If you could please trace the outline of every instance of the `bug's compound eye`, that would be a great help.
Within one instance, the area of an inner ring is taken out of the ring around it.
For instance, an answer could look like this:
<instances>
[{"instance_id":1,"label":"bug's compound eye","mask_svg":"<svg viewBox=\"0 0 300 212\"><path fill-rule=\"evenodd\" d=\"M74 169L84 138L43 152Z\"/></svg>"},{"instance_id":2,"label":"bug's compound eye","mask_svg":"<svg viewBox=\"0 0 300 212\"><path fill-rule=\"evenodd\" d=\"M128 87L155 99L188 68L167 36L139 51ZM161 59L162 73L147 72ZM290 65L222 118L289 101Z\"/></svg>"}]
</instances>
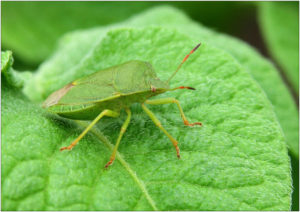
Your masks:
<instances>
[{"instance_id":1,"label":"bug's compound eye","mask_svg":"<svg viewBox=\"0 0 300 212\"><path fill-rule=\"evenodd\" d=\"M156 92L156 88L155 87L151 85L151 90L152 92Z\"/></svg>"}]
</instances>

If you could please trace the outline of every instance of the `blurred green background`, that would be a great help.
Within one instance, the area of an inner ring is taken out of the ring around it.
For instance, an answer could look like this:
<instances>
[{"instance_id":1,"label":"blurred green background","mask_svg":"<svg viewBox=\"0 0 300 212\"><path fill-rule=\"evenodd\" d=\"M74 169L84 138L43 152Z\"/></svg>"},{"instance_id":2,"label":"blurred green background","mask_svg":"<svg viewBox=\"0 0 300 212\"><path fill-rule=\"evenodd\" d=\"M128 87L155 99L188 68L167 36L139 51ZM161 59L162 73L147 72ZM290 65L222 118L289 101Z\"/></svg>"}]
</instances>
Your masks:
<instances>
[{"instance_id":1,"label":"blurred green background","mask_svg":"<svg viewBox=\"0 0 300 212\"><path fill-rule=\"evenodd\" d=\"M299 26L299 15L298 10L299 6L299 2L2 2L1 7L2 17L1 22L2 28L1 32L2 38L1 42L2 50L12 50L14 55L15 60L14 67L19 70L35 70L46 58L50 57L57 45L57 41L64 33L76 30L108 25L122 21L150 8L161 5L170 5L178 8L183 11L194 20L216 31L227 34L242 40L258 50L263 55L271 60L277 67L283 80L298 106L299 82ZM294 188L292 210L299 210L299 161L297 157L291 155Z\"/></svg>"},{"instance_id":2,"label":"blurred green background","mask_svg":"<svg viewBox=\"0 0 300 212\"><path fill-rule=\"evenodd\" d=\"M237 36L248 41L257 46L265 51L261 38L258 32L258 28L256 20L256 7L254 3L240 2L231 2L233 3L220 2L216 3L212 2L116 2L112 3L108 2L71 2L67 3L61 2L3 2L2 7L3 16L2 23L2 43L4 47L14 50L16 56L27 65L37 65L42 61L54 50L57 39L66 32L78 29L83 29L101 25L107 25L124 20L131 17L135 14L143 11L151 7L161 5L171 5L179 8L185 11L193 19L216 30Z\"/></svg>"}]
</instances>

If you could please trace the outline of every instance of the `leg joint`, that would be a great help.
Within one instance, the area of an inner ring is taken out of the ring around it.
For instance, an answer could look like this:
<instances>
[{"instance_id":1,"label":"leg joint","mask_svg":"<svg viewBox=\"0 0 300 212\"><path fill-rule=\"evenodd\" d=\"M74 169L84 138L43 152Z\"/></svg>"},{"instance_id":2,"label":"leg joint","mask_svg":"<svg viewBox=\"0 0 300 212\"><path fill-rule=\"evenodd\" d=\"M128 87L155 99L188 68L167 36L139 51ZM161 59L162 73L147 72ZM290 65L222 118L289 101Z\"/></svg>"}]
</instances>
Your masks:
<instances>
[{"instance_id":1,"label":"leg joint","mask_svg":"<svg viewBox=\"0 0 300 212\"><path fill-rule=\"evenodd\" d=\"M170 103L177 103L178 101L178 100L172 97L169 98Z\"/></svg>"}]
</instances>

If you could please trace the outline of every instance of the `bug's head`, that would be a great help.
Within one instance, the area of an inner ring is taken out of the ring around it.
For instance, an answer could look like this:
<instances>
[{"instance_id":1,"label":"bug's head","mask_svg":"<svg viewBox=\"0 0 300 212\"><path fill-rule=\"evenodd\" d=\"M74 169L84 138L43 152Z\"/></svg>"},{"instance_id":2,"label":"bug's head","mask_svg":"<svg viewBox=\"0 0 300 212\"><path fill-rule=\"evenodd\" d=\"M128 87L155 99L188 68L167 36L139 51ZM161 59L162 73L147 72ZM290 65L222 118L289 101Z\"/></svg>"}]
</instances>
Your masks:
<instances>
[{"instance_id":1,"label":"bug's head","mask_svg":"<svg viewBox=\"0 0 300 212\"><path fill-rule=\"evenodd\" d=\"M179 65L176 70L169 78L166 82L168 85L170 81L176 74L180 69L181 67L191 54L195 52L199 47L201 44L200 42L199 44L194 47L189 54L186 55L183 60Z\"/></svg>"}]
</instances>

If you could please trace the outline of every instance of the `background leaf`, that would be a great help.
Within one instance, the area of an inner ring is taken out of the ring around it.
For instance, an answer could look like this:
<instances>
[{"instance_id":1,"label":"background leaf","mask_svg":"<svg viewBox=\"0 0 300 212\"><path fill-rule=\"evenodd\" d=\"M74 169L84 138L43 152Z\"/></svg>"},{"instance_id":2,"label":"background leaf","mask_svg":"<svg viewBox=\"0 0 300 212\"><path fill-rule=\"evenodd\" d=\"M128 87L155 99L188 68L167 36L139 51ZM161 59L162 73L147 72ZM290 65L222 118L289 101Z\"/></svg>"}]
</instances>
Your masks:
<instances>
[{"instance_id":1,"label":"background leaf","mask_svg":"<svg viewBox=\"0 0 300 212\"><path fill-rule=\"evenodd\" d=\"M172 82L172 86L188 85L196 87L197 91L179 91L162 95L175 97L180 100L187 117L192 121L202 121L204 126L200 128L188 128L183 126L179 113L174 105L150 106L167 130L180 141L182 160L177 160L173 146L142 111L139 105L133 105L133 118L119 149L120 157L108 171L102 170L110 155L110 143L114 143L121 125L124 120L124 114L118 119L108 119L101 121L95 130L70 152L62 153L58 151L59 147L69 144L81 130L70 130L72 124L51 117L52 130L47 128L46 113L35 113L44 125L40 123L27 124L35 121L22 117L26 110L32 110L36 107L17 107L14 99L15 94L2 95L4 106L2 117L7 123L2 139L2 149L7 157L1 161L8 165L2 185L2 202L6 203L6 210L29 210L30 201L40 195L43 200L36 210L228 210L289 210L291 189L290 166L283 135L269 101L257 83L246 70L234 57L204 41L200 49L192 56ZM149 25L146 16L138 16L135 20L144 18L145 25L140 28L124 25L80 31L67 35L61 40L57 52L42 65L32 81L26 85L26 93L30 98L40 100L45 98L50 92L79 77L132 59L146 60L152 63L161 79L167 79L187 52L201 39L197 33L188 35L171 28ZM42 179L46 178L46 183L36 183L33 190L26 189L34 182L30 177L23 187L14 187L26 176L31 176L38 171L27 168L36 166L20 162L32 157L32 152L39 154L36 158L48 167L36 165ZM18 139L12 129L17 129L16 124L20 125L24 133L39 132L39 128L45 129L35 143L29 138L29 144L15 150L15 140L22 140L26 135ZM13 122L13 111L25 109L23 113L18 112L20 120ZM8 155L20 155L20 159L9 159ZM153 19L164 16L157 10ZM51 153L45 154L39 153L51 149ZM176 17L168 16L171 21ZM186 31L193 30L187 26ZM106 146L96 141L102 141Z\"/></svg>"},{"instance_id":2,"label":"background leaf","mask_svg":"<svg viewBox=\"0 0 300 212\"><path fill-rule=\"evenodd\" d=\"M7 48L11 49L20 57L24 60L31 63L38 63L45 59L54 49L57 39L66 32L80 28L89 28L98 25L103 25L122 20L150 4L146 2L138 4L134 4L125 10L123 9L124 3L118 3L120 6L104 3L99 4L95 2L70 2L66 3L62 2L3 2L2 7L4 19L2 20L3 34L2 44ZM112 7L113 7L116 15L111 15ZM64 18L67 14L68 19ZM119 11L114 9L119 8Z\"/></svg>"},{"instance_id":3,"label":"background leaf","mask_svg":"<svg viewBox=\"0 0 300 212\"><path fill-rule=\"evenodd\" d=\"M41 62L49 56L55 48L56 43L59 37L65 33L74 30L81 29L85 29L102 25L106 25L118 22L128 18L137 13L145 10L156 5L163 5L168 4L182 9L190 15L193 19L201 22L221 31L236 34L242 34L247 37L248 33L240 33L246 29L252 29L252 23L246 18L252 15L255 9L254 4L249 3L231 2L219 2L216 4L213 2L2 2L2 46L9 49L13 50L17 58L18 66L20 62L23 69L24 63L30 67ZM218 18L222 15L222 19ZM239 19L235 18L239 15Z\"/></svg>"},{"instance_id":4,"label":"background leaf","mask_svg":"<svg viewBox=\"0 0 300 212\"><path fill-rule=\"evenodd\" d=\"M1 72L4 72L12 66L13 62L12 52L11 51L7 51L3 52L1 50Z\"/></svg>"},{"instance_id":5,"label":"background leaf","mask_svg":"<svg viewBox=\"0 0 300 212\"><path fill-rule=\"evenodd\" d=\"M271 54L279 64L282 68L287 79L291 84L292 88L298 97L299 91L299 2L265 2L259 5L259 18L263 34Z\"/></svg>"},{"instance_id":6,"label":"background leaf","mask_svg":"<svg viewBox=\"0 0 300 212\"><path fill-rule=\"evenodd\" d=\"M32 77L31 73L29 72L16 72L12 67L13 62L14 62L11 51L4 51L6 52L1 51L1 75L2 73L5 77L7 82L8 83L12 86L21 88L24 84L24 80L25 81Z\"/></svg>"}]
</instances>

